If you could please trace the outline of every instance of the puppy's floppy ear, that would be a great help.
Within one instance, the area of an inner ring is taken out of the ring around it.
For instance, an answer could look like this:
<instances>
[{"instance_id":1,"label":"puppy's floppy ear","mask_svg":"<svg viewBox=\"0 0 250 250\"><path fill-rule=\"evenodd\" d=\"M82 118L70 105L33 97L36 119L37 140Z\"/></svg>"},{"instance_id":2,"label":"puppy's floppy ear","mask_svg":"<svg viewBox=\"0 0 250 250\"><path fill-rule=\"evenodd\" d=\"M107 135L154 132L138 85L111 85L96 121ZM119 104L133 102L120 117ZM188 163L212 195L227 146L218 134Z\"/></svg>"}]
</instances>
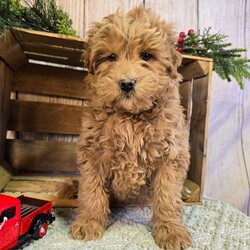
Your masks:
<instances>
[{"instance_id":1,"label":"puppy's floppy ear","mask_svg":"<svg viewBox=\"0 0 250 250\"><path fill-rule=\"evenodd\" d=\"M182 61L182 55L178 52L174 46L174 44L173 44L170 49L170 50L172 61L173 66L177 68L181 65Z\"/></svg>"},{"instance_id":2,"label":"puppy's floppy ear","mask_svg":"<svg viewBox=\"0 0 250 250\"><path fill-rule=\"evenodd\" d=\"M170 56L172 61L172 65L177 69L181 64L182 60L182 56L175 48L175 43L177 40L177 39L173 31L173 24L169 23L166 23L164 20L162 23L162 28L165 33L167 36L167 41L169 44L170 52Z\"/></svg>"}]
</instances>

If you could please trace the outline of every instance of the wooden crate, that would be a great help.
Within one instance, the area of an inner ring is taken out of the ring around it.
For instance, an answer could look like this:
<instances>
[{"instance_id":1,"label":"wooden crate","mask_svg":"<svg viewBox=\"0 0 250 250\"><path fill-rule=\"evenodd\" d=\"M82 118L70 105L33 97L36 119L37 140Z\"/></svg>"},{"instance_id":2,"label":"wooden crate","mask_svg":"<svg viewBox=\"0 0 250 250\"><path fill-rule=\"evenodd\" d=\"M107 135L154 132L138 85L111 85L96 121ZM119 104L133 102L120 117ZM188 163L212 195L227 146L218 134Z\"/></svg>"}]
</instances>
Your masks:
<instances>
[{"instance_id":1,"label":"wooden crate","mask_svg":"<svg viewBox=\"0 0 250 250\"><path fill-rule=\"evenodd\" d=\"M80 122L84 108L84 103L89 97L88 89L84 86L84 77L86 73L82 67L81 56L85 43L83 39L68 37L60 35L19 29L9 30L6 36L0 38L0 191L12 195L18 195L22 193L29 195L53 200L55 206L77 206L77 200L57 199L52 196L57 184L69 178L79 178L75 161L75 143L79 134ZM209 95L212 67L212 60L191 56L184 56L182 65L179 69L183 76L183 82L179 85L182 96L182 101L185 108L190 126L191 163L186 184L191 192L189 198L185 200L187 204L194 204L201 203L203 192L206 157L206 148L209 106Z\"/></svg>"}]
</instances>

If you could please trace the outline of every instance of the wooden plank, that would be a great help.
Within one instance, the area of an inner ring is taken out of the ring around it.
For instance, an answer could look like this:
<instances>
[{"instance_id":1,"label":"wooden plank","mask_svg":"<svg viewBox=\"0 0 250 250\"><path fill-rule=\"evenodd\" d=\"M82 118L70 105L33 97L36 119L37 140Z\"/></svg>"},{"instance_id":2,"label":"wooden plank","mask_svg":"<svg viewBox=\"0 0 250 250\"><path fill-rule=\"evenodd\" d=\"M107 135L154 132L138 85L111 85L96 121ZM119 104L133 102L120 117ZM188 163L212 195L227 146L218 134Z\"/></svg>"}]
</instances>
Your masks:
<instances>
[{"instance_id":1,"label":"wooden plank","mask_svg":"<svg viewBox=\"0 0 250 250\"><path fill-rule=\"evenodd\" d=\"M20 44L28 42L36 44L48 44L56 46L61 46L71 48L77 48L75 49L83 48L85 45L85 40L80 38L68 36L57 34L38 31L22 29L23 28L14 28L16 29L12 29L12 32L16 38L20 43Z\"/></svg>"},{"instance_id":2,"label":"wooden plank","mask_svg":"<svg viewBox=\"0 0 250 250\"><path fill-rule=\"evenodd\" d=\"M204 187L204 178L206 158L207 154L206 150L207 142L207 131L209 112L209 104L210 104L209 100L210 96L209 93L210 87L209 76L194 80L193 86L192 103L193 104L191 121L190 126L190 133L191 155L191 161L190 168L188 174L188 178L194 182L200 185L201 190L201 194Z\"/></svg>"},{"instance_id":3,"label":"wooden plank","mask_svg":"<svg viewBox=\"0 0 250 250\"><path fill-rule=\"evenodd\" d=\"M63 65L67 65L75 67L81 67L83 66L83 62L78 60L74 60L70 58L66 57L56 57L49 55L33 53L35 54L30 53L28 55L26 52L26 56L31 60L33 60L51 63L59 64L63 66Z\"/></svg>"},{"instance_id":4,"label":"wooden plank","mask_svg":"<svg viewBox=\"0 0 250 250\"><path fill-rule=\"evenodd\" d=\"M27 131L51 133L72 134L79 134L81 127L81 120L83 116L83 112L87 109L84 107L70 105L58 104L35 102L23 101L11 100L10 111L10 116L8 128L9 130L18 131Z\"/></svg>"},{"instance_id":5,"label":"wooden plank","mask_svg":"<svg viewBox=\"0 0 250 250\"><path fill-rule=\"evenodd\" d=\"M45 59L46 57L53 58L61 58L65 60L76 62L80 65L82 65L82 61L81 57L83 50L83 48L77 48L79 49L74 48L70 48L66 47L56 46L48 44L35 44L28 42L24 42L26 43L22 43L22 47L27 57L30 58L29 54L30 55L35 54L40 55L44 55Z\"/></svg>"},{"instance_id":6,"label":"wooden plank","mask_svg":"<svg viewBox=\"0 0 250 250\"><path fill-rule=\"evenodd\" d=\"M85 0L85 17L84 15L85 21L84 19L85 27L85 31L84 35L86 36L88 30L91 26L93 22L101 21L103 17L111 14L117 11L118 8L121 11L126 13L127 12L134 7L143 4L144 0L128 0L130 1L124 0L118 0L120 1L114 0Z\"/></svg>"},{"instance_id":7,"label":"wooden plank","mask_svg":"<svg viewBox=\"0 0 250 250\"><path fill-rule=\"evenodd\" d=\"M9 68L4 62L0 60L0 161L4 160L5 144L6 137L7 131L7 126L9 118L9 110L11 90L12 80L13 74L11 70Z\"/></svg>"},{"instance_id":8,"label":"wooden plank","mask_svg":"<svg viewBox=\"0 0 250 250\"><path fill-rule=\"evenodd\" d=\"M24 175L21 179L13 180L16 178L12 178L8 185L5 188L3 192L6 194L13 196L18 196L23 194L27 196L45 199L53 201L53 206L66 207L77 207L78 205L77 199L70 199L60 198L54 197L54 192L59 182L54 179L52 180L47 178L46 181L44 178L36 180L36 178L27 180ZM111 207L124 206L151 206L152 204L149 198L138 197L138 198L132 201L122 202L115 199L111 199L110 204L111 202ZM200 190L198 185L186 179L185 187L190 190L190 195L185 201L185 205L195 204L200 203L199 198L199 192ZM66 180L63 175L56 175L56 178L63 178L59 181Z\"/></svg>"},{"instance_id":9,"label":"wooden plank","mask_svg":"<svg viewBox=\"0 0 250 250\"><path fill-rule=\"evenodd\" d=\"M183 81L187 81L189 80L198 78L206 76L209 72L209 62L205 61L193 61L195 62L184 65L178 69L179 73L182 74L183 78Z\"/></svg>"},{"instance_id":10,"label":"wooden plank","mask_svg":"<svg viewBox=\"0 0 250 250\"><path fill-rule=\"evenodd\" d=\"M174 25L175 30L177 34L181 31L183 31L187 33L188 30L192 28L193 29L198 30L198 10L197 12L198 6L198 2L195 0L184 1L184 0L175 1L171 0L157 0L157 2L152 0L146 0L144 5L148 8L150 8L167 21L173 23Z\"/></svg>"},{"instance_id":11,"label":"wooden plank","mask_svg":"<svg viewBox=\"0 0 250 250\"><path fill-rule=\"evenodd\" d=\"M8 64L11 69L16 70L28 61L21 47L16 40L10 31L7 31L7 32L6 36L1 36L0 39L0 58L1 58Z\"/></svg>"},{"instance_id":12,"label":"wooden plank","mask_svg":"<svg viewBox=\"0 0 250 250\"><path fill-rule=\"evenodd\" d=\"M18 181L10 180L9 182L4 189L4 191L9 192L17 192L15 191L22 192L32 192L36 193L45 192L45 193L50 192L54 193L58 184L57 182L53 182L47 181L48 182L40 181Z\"/></svg>"},{"instance_id":13,"label":"wooden plank","mask_svg":"<svg viewBox=\"0 0 250 250\"><path fill-rule=\"evenodd\" d=\"M84 78L87 74L87 72L78 70L48 66L44 65L34 64L30 64L30 63L25 65L17 71L15 73L13 81L13 87L12 91L19 91L27 93L32 93L48 95L67 97L86 99L90 99L90 93L89 88L84 81Z\"/></svg>"},{"instance_id":14,"label":"wooden plank","mask_svg":"<svg viewBox=\"0 0 250 250\"><path fill-rule=\"evenodd\" d=\"M6 160L16 169L20 171L35 171L33 172L40 171L44 172L49 171L54 171L67 172L78 171L76 164L75 147L75 143L63 142L34 141L28 140L7 140Z\"/></svg>"},{"instance_id":15,"label":"wooden plank","mask_svg":"<svg viewBox=\"0 0 250 250\"><path fill-rule=\"evenodd\" d=\"M12 169L7 162L3 161L0 161L0 191L4 189L4 188L8 183L9 182L11 177L12 177L13 172L11 172L11 168Z\"/></svg>"},{"instance_id":16,"label":"wooden plank","mask_svg":"<svg viewBox=\"0 0 250 250\"><path fill-rule=\"evenodd\" d=\"M9 195L15 197L17 197L21 195L25 195L31 197L40 199L49 200L53 201L53 207L78 207L78 200L76 199L70 199L56 198L53 193L43 193L25 192L24 193L18 192L4 192L4 194Z\"/></svg>"}]
</instances>

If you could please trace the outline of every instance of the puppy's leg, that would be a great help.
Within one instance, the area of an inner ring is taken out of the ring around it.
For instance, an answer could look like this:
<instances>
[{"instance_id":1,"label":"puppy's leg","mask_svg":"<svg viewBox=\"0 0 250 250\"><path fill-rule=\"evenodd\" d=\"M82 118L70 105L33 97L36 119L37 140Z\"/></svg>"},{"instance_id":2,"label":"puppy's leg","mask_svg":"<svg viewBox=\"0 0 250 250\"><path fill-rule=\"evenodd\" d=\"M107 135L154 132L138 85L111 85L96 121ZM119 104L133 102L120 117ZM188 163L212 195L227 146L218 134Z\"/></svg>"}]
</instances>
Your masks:
<instances>
[{"instance_id":1,"label":"puppy's leg","mask_svg":"<svg viewBox=\"0 0 250 250\"><path fill-rule=\"evenodd\" d=\"M79 181L79 193L78 191L79 206L77 214L70 228L70 232L73 238L82 240L86 241L101 238L104 232L105 227L105 223L109 212L109 201L107 193L104 186L105 181L102 176L98 175L95 171L88 171L87 168L82 177Z\"/></svg>"},{"instance_id":2,"label":"puppy's leg","mask_svg":"<svg viewBox=\"0 0 250 250\"><path fill-rule=\"evenodd\" d=\"M191 238L188 232L182 223L182 204L181 195L183 187L183 183L186 175L186 172L184 168L178 168L178 163L173 161L169 161L168 163L162 165L158 168L153 181L153 219L154 223L153 234L156 242L161 248L168 249L184 249L191 245Z\"/></svg>"}]
</instances>

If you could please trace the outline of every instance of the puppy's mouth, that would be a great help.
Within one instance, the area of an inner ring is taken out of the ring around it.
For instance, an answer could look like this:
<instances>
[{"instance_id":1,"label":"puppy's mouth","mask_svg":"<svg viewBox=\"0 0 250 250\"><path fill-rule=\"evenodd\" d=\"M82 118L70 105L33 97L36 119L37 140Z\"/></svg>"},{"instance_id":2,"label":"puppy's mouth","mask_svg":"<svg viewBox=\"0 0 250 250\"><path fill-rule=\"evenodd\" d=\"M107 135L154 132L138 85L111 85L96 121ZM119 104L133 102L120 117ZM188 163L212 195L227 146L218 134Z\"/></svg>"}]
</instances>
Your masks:
<instances>
[{"instance_id":1,"label":"puppy's mouth","mask_svg":"<svg viewBox=\"0 0 250 250\"><path fill-rule=\"evenodd\" d=\"M124 98L126 100L128 100L134 97L135 93L135 90L133 90L127 93L122 92L121 94L123 99Z\"/></svg>"}]
</instances>

